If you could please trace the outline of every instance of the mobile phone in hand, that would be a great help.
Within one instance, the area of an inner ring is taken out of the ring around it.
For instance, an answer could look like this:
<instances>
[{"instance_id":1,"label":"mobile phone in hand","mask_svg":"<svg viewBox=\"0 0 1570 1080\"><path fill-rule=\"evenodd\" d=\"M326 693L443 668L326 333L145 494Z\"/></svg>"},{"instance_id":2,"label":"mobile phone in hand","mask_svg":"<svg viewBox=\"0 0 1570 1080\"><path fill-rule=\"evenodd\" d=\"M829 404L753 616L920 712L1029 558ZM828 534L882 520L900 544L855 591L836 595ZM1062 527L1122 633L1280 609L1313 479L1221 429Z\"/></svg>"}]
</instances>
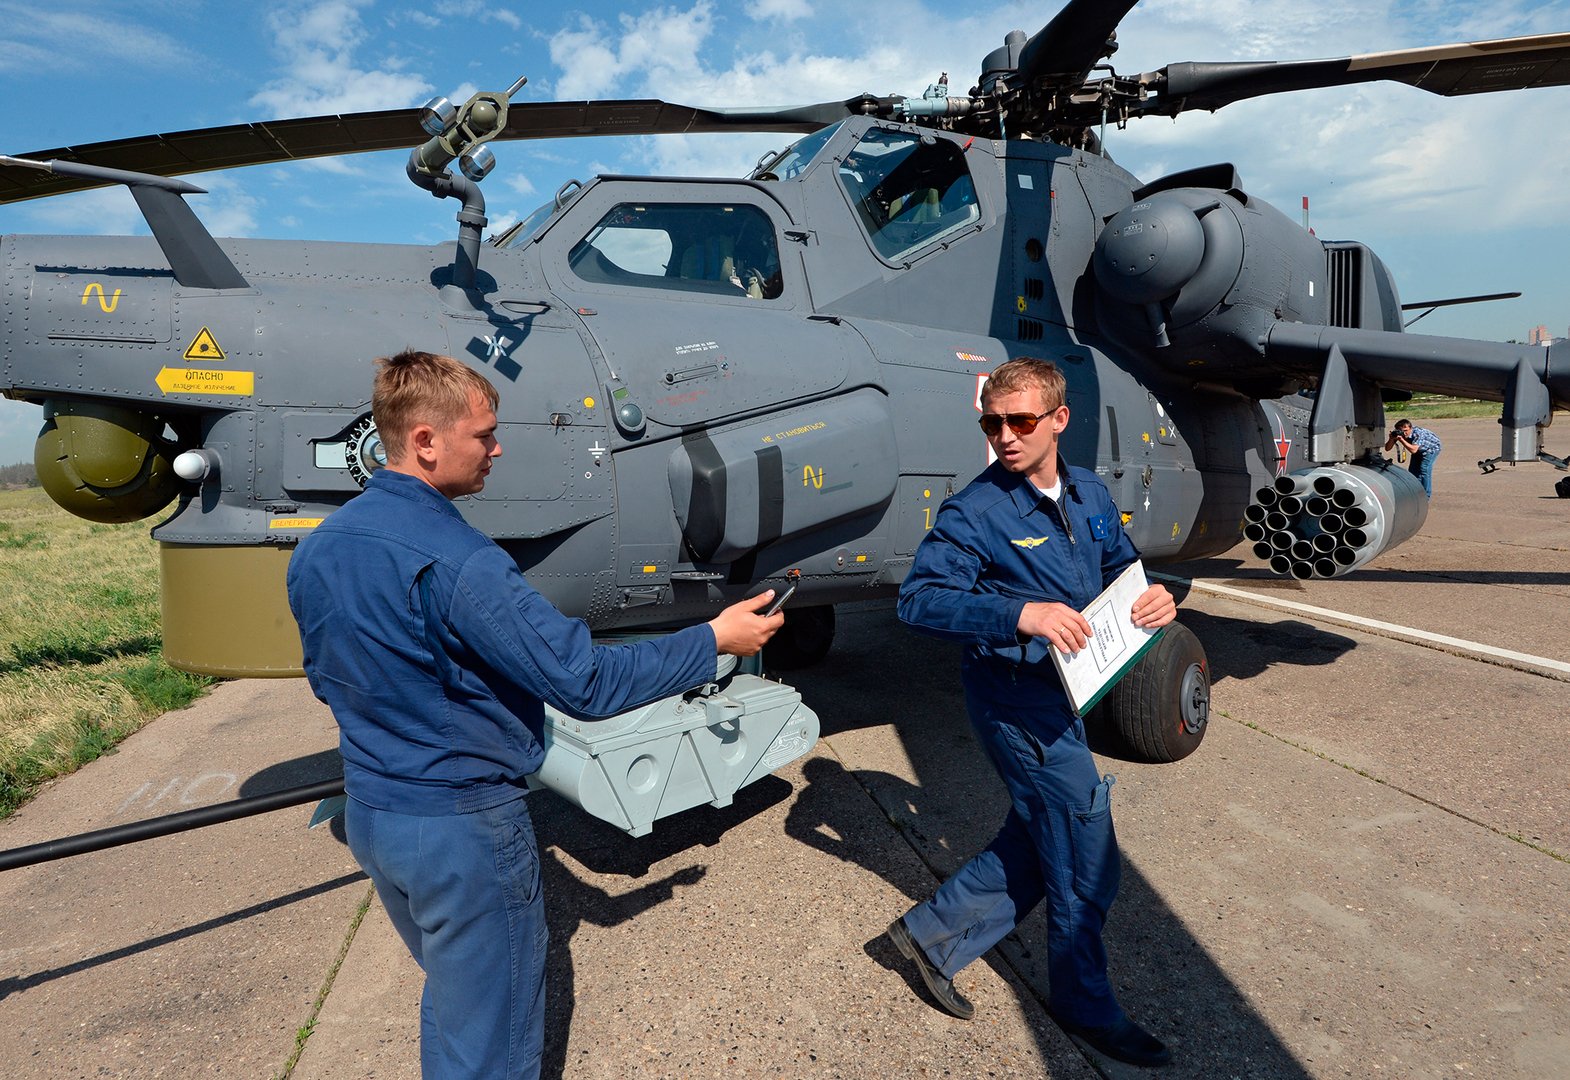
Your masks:
<instances>
[{"instance_id":1,"label":"mobile phone in hand","mask_svg":"<svg viewBox=\"0 0 1570 1080\"><path fill-rule=\"evenodd\" d=\"M762 613L763 617L771 617L777 613L791 597L797 589L799 581L793 578L783 590L777 594L766 610Z\"/></svg>"}]
</instances>

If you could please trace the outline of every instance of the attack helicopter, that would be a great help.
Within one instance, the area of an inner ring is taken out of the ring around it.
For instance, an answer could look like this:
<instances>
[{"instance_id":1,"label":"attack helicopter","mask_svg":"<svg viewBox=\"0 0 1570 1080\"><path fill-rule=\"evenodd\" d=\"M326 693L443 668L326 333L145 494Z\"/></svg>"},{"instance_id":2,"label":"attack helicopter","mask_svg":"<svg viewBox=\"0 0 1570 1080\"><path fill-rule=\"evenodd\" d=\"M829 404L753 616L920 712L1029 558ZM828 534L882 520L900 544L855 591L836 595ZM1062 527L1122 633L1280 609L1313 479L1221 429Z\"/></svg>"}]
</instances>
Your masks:
<instances>
[{"instance_id":1,"label":"attack helicopter","mask_svg":"<svg viewBox=\"0 0 1570 1080\"><path fill-rule=\"evenodd\" d=\"M1104 477L1147 563L1209 557L1247 539L1276 572L1305 577L1347 574L1419 530L1427 500L1413 477L1383 458L1384 403L1423 389L1503 402L1501 461L1553 461L1542 441L1554 408L1570 405L1570 345L1543 348L1404 334L1397 285L1379 256L1358 241L1322 241L1255 196L1228 163L1140 181L1103 153L1104 126L1221 107L1257 96L1384 79L1447 96L1570 84L1570 33L1298 62L1185 63L1124 75L1107 63L1132 0L1072 0L1038 33L1010 32L963 94L941 80L919 97L870 95L790 108L705 109L655 100L514 102L520 87L406 109L240 125L0 157L0 202L121 183L136 197L151 238L0 237L0 393L45 407L35 462L46 490L66 509L95 521L132 521L179 503L152 531L161 548L165 657L180 668L222 675L298 675L299 645L282 586L291 549L385 462L368 401L371 358L412 347L464 357L500 388L499 435L512 463L459 505L559 607L609 634L690 623L763 586L798 586L774 661L807 662L828 650L835 603L893 596L941 502L988 463L974 425L986 373L1010 356L1042 355L1065 369L1072 417L1063 453ZM412 183L461 204L453 247L214 239L192 209L181 173L404 147ZM801 136L739 180L606 176L565 182L544 206L488 243L481 182L493 166L491 140L739 130ZM1199 745L1209 708L1204 650L1176 626L1100 710L1126 756L1174 761Z\"/></svg>"}]
</instances>

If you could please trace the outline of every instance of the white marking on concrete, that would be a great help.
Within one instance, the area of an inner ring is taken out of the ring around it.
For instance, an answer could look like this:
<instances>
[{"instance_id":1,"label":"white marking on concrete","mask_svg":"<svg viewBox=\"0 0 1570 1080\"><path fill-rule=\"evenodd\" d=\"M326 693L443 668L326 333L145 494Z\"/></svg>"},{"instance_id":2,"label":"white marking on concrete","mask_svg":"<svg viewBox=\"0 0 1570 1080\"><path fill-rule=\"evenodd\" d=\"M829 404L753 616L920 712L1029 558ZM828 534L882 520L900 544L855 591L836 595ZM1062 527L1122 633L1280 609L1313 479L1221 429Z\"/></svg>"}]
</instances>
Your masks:
<instances>
[{"instance_id":1,"label":"white marking on concrete","mask_svg":"<svg viewBox=\"0 0 1570 1080\"><path fill-rule=\"evenodd\" d=\"M1570 663L1499 648L1488 645L1342 612L1263 595L1236 588L1151 571L1150 579L1189 585L1192 589L1260 605L1294 612L1322 621L1350 627L1444 652L1470 657L1481 661L1570 682Z\"/></svg>"}]
</instances>

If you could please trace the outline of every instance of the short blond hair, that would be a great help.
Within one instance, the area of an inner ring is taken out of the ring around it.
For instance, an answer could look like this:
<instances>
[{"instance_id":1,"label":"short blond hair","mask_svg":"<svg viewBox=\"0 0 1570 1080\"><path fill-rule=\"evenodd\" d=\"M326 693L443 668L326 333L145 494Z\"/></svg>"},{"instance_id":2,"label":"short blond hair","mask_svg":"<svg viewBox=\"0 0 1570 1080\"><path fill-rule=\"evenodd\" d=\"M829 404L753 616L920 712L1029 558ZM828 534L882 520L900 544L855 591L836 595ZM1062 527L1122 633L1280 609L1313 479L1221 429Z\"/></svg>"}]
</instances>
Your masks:
<instances>
[{"instance_id":1,"label":"short blond hair","mask_svg":"<svg viewBox=\"0 0 1570 1080\"><path fill-rule=\"evenodd\" d=\"M1066 403L1066 378L1054 363L1033 357L1019 357L999 365L989 376L981 391L982 400L1035 388L1041 393L1045 411L1053 412Z\"/></svg>"},{"instance_id":2,"label":"short blond hair","mask_svg":"<svg viewBox=\"0 0 1570 1080\"><path fill-rule=\"evenodd\" d=\"M499 401L498 391L482 373L451 357L415 350L405 350L395 355L377 359L372 398L373 417L391 463L403 459L409 435L415 426L424 423L440 430L447 430L469 413L473 398L478 394L494 411Z\"/></svg>"}]
</instances>

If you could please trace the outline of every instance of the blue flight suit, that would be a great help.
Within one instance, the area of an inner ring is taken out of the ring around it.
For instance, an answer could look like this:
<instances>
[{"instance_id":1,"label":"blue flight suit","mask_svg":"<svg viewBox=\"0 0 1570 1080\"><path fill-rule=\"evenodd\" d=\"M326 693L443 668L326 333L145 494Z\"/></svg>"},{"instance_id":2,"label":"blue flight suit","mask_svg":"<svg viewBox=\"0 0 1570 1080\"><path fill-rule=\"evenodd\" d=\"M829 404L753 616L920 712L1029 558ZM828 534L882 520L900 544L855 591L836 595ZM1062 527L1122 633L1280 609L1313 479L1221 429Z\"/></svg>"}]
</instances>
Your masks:
<instances>
[{"instance_id":1,"label":"blue flight suit","mask_svg":"<svg viewBox=\"0 0 1570 1080\"><path fill-rule=\"evenodd\" d=\"M527 583L510 556L466 522L451 501L418 477L381 469L358 495L305 538L291 558L287 581L290 604L302 633L305 669L315 695L330 706L339 725L347 795L346 824L350 848L373 881L391 921L427 975L421 1010L421 1059L424 1078L536 1078L542 1054L546 933L537 845L527 810L525 779L543 761L544 702L579 717L606 717L701 684L716 674L716 642L707 624L638 645L594 646L586 623L564 616Z\"/></svg>"},{"instance_id":2,"label":"blue flight suit","mask_svg":"<svg viewBox=\"0 0 1570 1080\"><path fill-rule=\"evenodd\" d=\"M1102 927L1119 885L1120 866L1109 801L1113 777L1099 777L1081 719L1073 713L1043 638L1020 641L1016 627L1025 602L1056 601L1082 611L1137 555L1106 486L1089 470L1067 467L1059 458L1060 500L1044 497L1029 481L995 463L942 506L900 591L900 619L919 632L966 643L961 676L970 718L979 743L1009 789L1011 808L995 840L904 918L906 928L935 968L949 979L1007 935L1045 897L1050 911L1047 930L1051 1012L1063 1019L1094 1028L1123 1018L1107 976Z\"/></svg>"}]
</instances>

